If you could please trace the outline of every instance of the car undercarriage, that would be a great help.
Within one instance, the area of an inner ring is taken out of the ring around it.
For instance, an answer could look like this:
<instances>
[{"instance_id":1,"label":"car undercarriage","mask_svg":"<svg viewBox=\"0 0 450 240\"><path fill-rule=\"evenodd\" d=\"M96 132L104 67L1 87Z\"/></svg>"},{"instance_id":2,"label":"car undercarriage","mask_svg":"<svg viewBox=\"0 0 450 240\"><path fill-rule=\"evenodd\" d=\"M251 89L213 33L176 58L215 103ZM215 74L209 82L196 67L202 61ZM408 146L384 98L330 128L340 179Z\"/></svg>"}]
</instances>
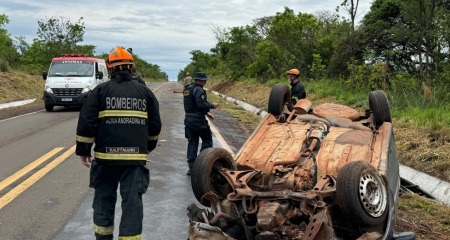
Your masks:
<instances>
[{"instance_id":1,"label":"car undercarriage","mask_svg":"<svg viewBox=\"0 0 450 240\"><path fill-rule=\"evenodd\" d=\"M369 108L362 117L355 109L337 104L323 104L311 109L312 103L305 99L301 100L294 106L290 105L289 89L285 85L277 84L272 90L269 100L269 113L264 118L234 158L226 150L219 148L212 148L202 151L196 159L191 180L194 194L199 202L207 208L200 208L194 203L188 207L188 215L190 219L189 239L254 239L258 240L331 239L390 239L395 238L393 228L395 222L399 184L398 164L395 153L395 146L389 109L386 95L381 91L373 91L369 96Z\"/></svg>"}]
</instances>

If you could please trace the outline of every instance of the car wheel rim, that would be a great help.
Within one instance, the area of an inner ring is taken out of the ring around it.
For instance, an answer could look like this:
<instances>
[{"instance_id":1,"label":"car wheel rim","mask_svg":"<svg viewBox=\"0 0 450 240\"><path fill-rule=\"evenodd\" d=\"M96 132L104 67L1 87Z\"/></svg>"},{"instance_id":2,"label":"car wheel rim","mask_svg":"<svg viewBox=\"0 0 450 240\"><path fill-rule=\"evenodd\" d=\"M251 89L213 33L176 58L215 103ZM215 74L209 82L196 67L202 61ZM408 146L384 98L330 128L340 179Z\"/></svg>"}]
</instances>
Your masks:
<instances>
[{"instance_id":1,"label":"car wheel rim","mask_svg":"<svg viewBox=\"0 0 450 240\"><path fill-rule=\"evenodd\" d=\"M387 196L385 187L379 175L369 170L365 170L361 175L360 180L359 193L360 199L365 211L372 217L377 217L381 216L384 212L386 208L386 196Z\"/></svg>"}]
</instances>

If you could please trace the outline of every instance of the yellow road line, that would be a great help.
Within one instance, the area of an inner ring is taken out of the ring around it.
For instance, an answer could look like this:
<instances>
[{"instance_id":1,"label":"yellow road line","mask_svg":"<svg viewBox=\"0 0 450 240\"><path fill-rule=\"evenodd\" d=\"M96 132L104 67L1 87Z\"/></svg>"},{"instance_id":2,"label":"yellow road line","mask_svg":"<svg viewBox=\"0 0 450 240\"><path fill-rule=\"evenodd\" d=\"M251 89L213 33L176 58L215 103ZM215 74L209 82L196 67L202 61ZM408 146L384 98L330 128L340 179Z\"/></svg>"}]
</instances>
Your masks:
<instances>
[{"instance_id":1,"label":"yellow road line","mask_svg":"<svg viewBox=\"0 0 450 240\"><path fill-rule=\"evenodd\" d=\"M164 83L160 85L151 91L154 92L155 92L160 88L166 84L168 84L166 83L168 82Z\"/></svg>"},{"instance_id":2,"label":"yellow road line","mask_svg":"<svg viewBox=\"0 0 450 240\"><path fill-rule=\"evenodd\" d=\"M217 130L211 120L207 117L206 118L210 125L211 130L214 134L224 149L228 151L234 157L235 155L233 151L231 149L227 143L221 135Z\"/></svg>"},{"instance_id":3,"label":"yellow road line","mask_svg":"<svg viewBox=\"0 0 450 240\"><path fill-rule=\"evenodd\" d=\"M1 182L0 183L0 191L14 182L18 179L26 174L57 153L63 149L61 146L60 148L56 148L52 150L36 160L9 177Z\"/></svg>"},{"instance_id":4,"label":"yellow road line","mask_svg":"<svg viewBox=\"0 0 450 240\"><path fill-rule=\"evenodd\" d=\"M0 199L0 209L1 209L10 202L23 192L32 185L40 179L46 174L58 165L75 152L75 148L76 146L75 145L54 160L27 179L9 192L2 197Z\"/></svg>"}]
</instances>

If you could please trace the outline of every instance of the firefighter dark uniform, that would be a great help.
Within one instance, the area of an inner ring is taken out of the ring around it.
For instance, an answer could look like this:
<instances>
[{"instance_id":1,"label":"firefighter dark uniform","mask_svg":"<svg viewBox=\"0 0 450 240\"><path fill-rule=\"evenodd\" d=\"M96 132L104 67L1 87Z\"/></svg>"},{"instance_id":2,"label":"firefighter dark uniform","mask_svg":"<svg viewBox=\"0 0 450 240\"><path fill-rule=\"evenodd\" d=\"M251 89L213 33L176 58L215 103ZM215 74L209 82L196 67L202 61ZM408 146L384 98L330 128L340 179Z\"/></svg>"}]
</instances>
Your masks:
<instances>
[{"instance_id":1,"label":"firefighter dark uniform","mask_svg":"<svg viewBox=\"0 0 450 240\"><path fill-rule=\"evenodd\" d=\"M296 104L298 100L306 98L306 92L302 84L300 83L299 78L300 73L298 69L291 69L286 73L289 77L289 79L288 80L291 86L291 101L294 106Z\"/></svg>"},{"instance_id":2,"label":"firefighter dark uniform","mask_svg":"<svg viewBox=\"0 0 450 240\"><path fill-rule=\"evenodd\" d=\"M189 169L188 176L193 167L197 154L200 137L202 140L202 144L200 152L207 148L213 147L212 134L207 120L205 115L215 106L207 101L207 95L202 86L196 83L193 83L186 86L184 90L184 100L185 118L184 122L185 126L185 134L188 141L187 160Z\"/></svg>"},{"instance_id":3,"label":"firefighter dark uniform","mask_svg":"<svg viewBox=\"0 0 450 240\"><path fill-rule=\"evenodd\" d=\"M306 92L303 85L299 82L301 81L298 81L294 83L291 83L291 100L293 105L295 105L296 104L298 100L306 98Z\"/></svg>"},{"instance_id":4,"label":"firefighter dark uniform","mask_svg":"<svg viewBox=\"0 0 450 240\"><path fill-rule=\"evenodd\" d=\"M133 80L138 81L140 83L146 85L145 81L140 77L139 76L135 74L131 74L132 81Z\"/></svg>"},{"instance_id":5,"label":"firefighter dark uniform","mask_svg":"<svg viewBox=\"0 0 450 240\"><path fill-rule=\"evenodd\" d=\"M77 143L76 154L80 156L91 156L91 147L95 141L94 156L90 171L90 186L96 190L93 202L94 216L94 231L97 239L113 239L115 205L117 197L117 189L120 182L120 192L122 199L122 214L119 229L119 239L137 240L141 238L143 214L142 194L146 192L149 184L149 170L145 167L148 152L153 150L156 146L161 127L158 102L151 90L144 85L134 80L130 72L124 71L112 72L111 80L101 84L94 89L80 111L76 137Z\"/></svg>"}]
</instances>

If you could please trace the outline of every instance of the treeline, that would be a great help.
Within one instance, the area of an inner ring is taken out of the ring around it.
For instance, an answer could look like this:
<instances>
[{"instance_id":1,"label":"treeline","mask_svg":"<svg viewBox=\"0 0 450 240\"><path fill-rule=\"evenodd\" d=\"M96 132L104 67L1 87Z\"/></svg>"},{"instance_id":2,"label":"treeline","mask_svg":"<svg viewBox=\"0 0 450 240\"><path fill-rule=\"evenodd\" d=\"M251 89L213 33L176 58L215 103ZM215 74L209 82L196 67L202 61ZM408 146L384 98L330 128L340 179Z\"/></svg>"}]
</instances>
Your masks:
<instances>
[{"instance_id":1,"label":"treeline","mask_svg":"<svg viewBox=\"0 0 450 240\"><path fill-rule=\"evenodd\" d=\"M339 81L346 90L367 91L374 89L381 89L393 91L418 90L424 87L437 89L432 93L441 99L450 99L450 65L449 61L450 51L450 2L446 0L374 0L370 9L359 24L355 20L360 13L358 7L359 0L344 0L338 8L345 16L329 11L320 11L315 14L297 13L286 7L283 12L278 12L273 16L268 16L255 19L251 25L228 28L213 26L212 30L217 44L208 53L197 50L190 51L192 62L177 74L179 79L184 78L186 72L204 71L212 75L239 80L251 78L263 83L270 80L285 79L286 69L299 68L302 81L317 81L324 79Z\"/></svg>"},{"instance_id":2,"label":"treeline","mask_svg":"<svg viewBox=\"0 0 450 240\"><path fill-rule=\"evenodd\" d=\"M6 72L12 69L17 69L32 74L40 74L44 71L47 71L53 57L58 57L64 53L81 53L107 60L109 52L94 56L95 45L80 45L84 38L85 28L82 17L76 22L72 23L70 20L63 17L54 17L44 20L38 20L37 38L33 39L31 45L26 42L23 36L11 38L4 26L9 23L9 18L4 14L0 14L0 71ZM149 63L139 57L137 54L133 53L133 57L136 64L138 75L144 78L157 79L167 79L167 74L161 70L158 65ZM111 46L111 51L112 49L117 46Z\"/></svg>"}]
</instances>

